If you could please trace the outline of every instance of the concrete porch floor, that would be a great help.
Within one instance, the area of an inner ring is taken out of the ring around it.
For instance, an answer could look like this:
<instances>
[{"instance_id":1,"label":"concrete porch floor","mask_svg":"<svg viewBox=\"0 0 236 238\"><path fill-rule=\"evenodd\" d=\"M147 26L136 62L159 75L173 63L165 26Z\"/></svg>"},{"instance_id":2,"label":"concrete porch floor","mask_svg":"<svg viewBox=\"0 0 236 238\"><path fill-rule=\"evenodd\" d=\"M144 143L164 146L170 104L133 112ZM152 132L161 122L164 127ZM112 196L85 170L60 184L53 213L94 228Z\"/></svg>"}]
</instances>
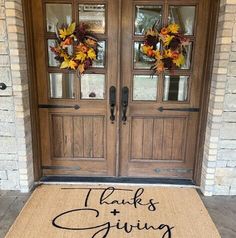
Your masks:
<instances>
[{"instance_id":1,"label":"concrete porch floor","mask_svg":"<svg viewBox=\"0 0 236 238\"><path fill-rule=\"evenodd\" d=\"M236 196L221 196L205 197L201 196L202 199L210 214L218 229L220 233L222 238L236 238ZM3 238L14 221L27 200L31 194L23 194L18 192L12 191L0 191L0 238Z\"/></svg>"}]
</instances>

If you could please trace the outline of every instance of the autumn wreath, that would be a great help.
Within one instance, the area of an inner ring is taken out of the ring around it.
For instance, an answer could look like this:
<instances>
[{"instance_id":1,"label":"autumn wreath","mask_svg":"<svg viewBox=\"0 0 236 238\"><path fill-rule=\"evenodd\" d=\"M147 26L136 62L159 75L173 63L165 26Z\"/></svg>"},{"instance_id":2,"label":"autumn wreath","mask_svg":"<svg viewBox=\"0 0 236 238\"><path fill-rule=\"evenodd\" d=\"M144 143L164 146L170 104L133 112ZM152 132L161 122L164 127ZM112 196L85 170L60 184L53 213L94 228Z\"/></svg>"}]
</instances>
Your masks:
<instances>
[{"instance_id":1,"label":"autumn wreath","mask_svg":"<svg viewBox=\"0 0 236 238\"><path fill-rule=\"evenodd\" d=\"M51 51L55 54L55 58L60 64L60 68L65 69L78 70L80 75L84 73L88 68L92 66L93 61L97 59L97 54L98 42L95 36L89 30L88 26L83 23L77 26L74 22L68 26L64 26L57 30L57 41L55 47L51 47Z\"/></svg>"},{"instance_id":2,"label":"autumn wreath","mask_svg":"<svg viewBox=\"0 0 236 238\"><path fill-rule=\"evenodd\" d=\"M178 24L171 24L166 27L161 28L163 29L157 30L154 25L153 28L148 30L145 35L145 41L142 47L142 52L149 57L155 60L154 65L150 68L158 74L162 73L166 70L172 70L180 68L181 66L185 64L186 51L186 47L189 43L189 41L184 35L180 33L180 28Z\"/></svg>"}]
</instances>

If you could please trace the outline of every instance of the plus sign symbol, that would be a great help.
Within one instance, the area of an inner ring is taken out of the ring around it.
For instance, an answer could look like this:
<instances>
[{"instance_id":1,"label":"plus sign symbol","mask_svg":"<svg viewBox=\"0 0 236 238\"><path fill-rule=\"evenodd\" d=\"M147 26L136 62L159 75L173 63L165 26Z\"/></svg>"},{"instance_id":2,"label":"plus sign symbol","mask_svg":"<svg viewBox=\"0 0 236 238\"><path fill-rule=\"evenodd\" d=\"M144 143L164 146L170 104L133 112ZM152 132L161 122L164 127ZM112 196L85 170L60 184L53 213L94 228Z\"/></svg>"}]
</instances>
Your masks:
<instances>
[{"instance_id":1,"label":"plus sign symbol","mask_svg":"<svg viewBox=\"0 0 236 238\"><path fill-rule=\"evenodd\" d=\"M118 210L115 209L109 213L113 214L115 216L120 213Z\"/></svg>"}]
</instances>

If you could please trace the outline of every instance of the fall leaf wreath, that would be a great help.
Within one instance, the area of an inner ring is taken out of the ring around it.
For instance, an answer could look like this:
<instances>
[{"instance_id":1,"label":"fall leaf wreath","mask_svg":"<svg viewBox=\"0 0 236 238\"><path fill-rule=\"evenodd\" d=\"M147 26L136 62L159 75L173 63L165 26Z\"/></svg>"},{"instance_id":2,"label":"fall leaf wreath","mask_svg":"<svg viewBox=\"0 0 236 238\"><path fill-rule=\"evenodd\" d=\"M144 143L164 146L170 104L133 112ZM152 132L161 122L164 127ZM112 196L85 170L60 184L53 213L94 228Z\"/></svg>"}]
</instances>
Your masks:
<instances>
[{"instance_id":1,"label":"fall leaf wreath","mask_svg":"<svg viewBox=\"0 0 236 238\"><path fill-rule=\"evenodd\" d=\"M149 57L149 58L154 59L154 63L151 67L151 70L154 70L154 73L159 74L163 73L166 70L172 70L176 69L181 68L181 66L185 64L186 52L186 46L189 45L189 41L184 35L180 33L180 26L174 23L162 28L158 31L155 26L155 25L150 29L146 32L144 45L142 47L142 53ZM160 45L160 47L157 46Z\"/></svg>"},{"instance_id":2,"label":"fall leaf wreath","mask_svg":"<svg viewBox=\"0 0 236 238\"><path fill-rule=\"evenodd\" d=\"M63 69L78 70L79 75L83 74L88 68L92 66L93 62L97 57L98 46L98 41L94 35L89 31L89 27L82 23L76 27L76 23L71 23L68 27L63 26L57 30L57 39L55 47L51 47L51 51L55 54L55 58L60 64L60 68Z\"/></svg>"}]
</instances>

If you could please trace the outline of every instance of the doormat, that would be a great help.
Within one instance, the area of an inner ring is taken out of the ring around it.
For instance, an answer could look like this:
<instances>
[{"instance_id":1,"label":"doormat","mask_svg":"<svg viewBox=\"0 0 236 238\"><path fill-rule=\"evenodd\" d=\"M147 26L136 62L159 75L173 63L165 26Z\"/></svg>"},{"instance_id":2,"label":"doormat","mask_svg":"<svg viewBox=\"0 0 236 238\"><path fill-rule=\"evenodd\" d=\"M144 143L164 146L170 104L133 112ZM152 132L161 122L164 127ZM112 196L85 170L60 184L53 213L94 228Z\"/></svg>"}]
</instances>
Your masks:
<instances>
[{"instance_id":1,"label":"doormat","mask_svg":"<svg viewBox=\"0 0 236 238\"><path fill-rule=\"evenodd\" d=\"M166 238L216 238L220 237L218 232L199 196L195 189L189 188L171 188L151 186L146 187L120 186L110 187L102 185L93 186L67 185L42 185L35 190L18 217L6 236L8 238L75 238Z\"/></svg>"}]
</instances>

